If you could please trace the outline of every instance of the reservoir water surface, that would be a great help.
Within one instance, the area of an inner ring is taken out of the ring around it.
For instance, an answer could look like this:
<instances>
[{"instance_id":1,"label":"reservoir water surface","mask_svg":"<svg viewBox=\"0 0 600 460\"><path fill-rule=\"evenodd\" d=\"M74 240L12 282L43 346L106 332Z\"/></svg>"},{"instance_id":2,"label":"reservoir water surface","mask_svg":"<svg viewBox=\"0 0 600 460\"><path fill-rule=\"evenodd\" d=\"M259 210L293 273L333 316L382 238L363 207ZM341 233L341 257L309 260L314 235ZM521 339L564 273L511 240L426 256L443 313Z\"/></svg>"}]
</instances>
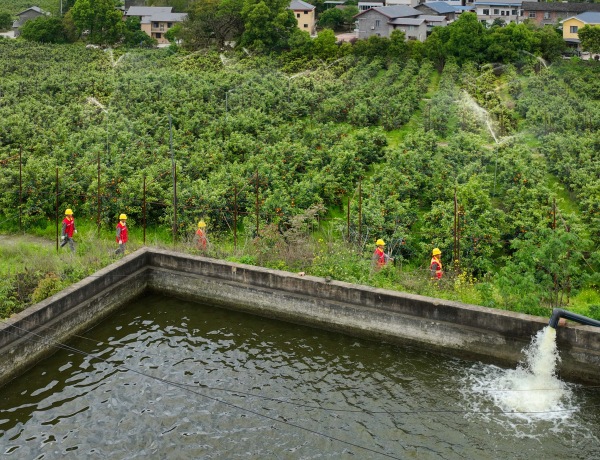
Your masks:
<instances>
[{"instance_id":1,"label":"reservoir water surface","mask_svg":"<svg viewBox=\"0 0 600 460\"><path fill-rule=\"evenodd\" d=\"M26 459L90 458L107 459L151 458L170 459L473 459L600 458L600 388L544 379L530 387L503 385L508 370L489 364L468 361L419 349L374 342L152 294L128 305L91 330L61 346L55 354L0 389L0 454L7 458ZM506 398L518 397L520 403L512 408Z\"/></svg>"}]
</instances>

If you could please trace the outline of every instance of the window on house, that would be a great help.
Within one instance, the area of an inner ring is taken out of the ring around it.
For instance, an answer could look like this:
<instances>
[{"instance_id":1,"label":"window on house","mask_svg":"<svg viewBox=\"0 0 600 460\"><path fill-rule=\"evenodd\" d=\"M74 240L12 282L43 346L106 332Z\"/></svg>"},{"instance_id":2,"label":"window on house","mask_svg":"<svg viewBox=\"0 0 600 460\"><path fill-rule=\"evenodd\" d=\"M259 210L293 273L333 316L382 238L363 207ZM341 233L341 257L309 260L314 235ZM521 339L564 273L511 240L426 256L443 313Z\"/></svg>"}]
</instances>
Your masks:
<instances>
[{"instance_id":1,"label":"window on house","mask_svg":"<svg viewBox=\"0 0 600 460\"><path fill-rule=\"evenodd\" d=\"M493 12L494 15L499 15L499 9L494 9Z\"/></svg>"},{"instance_id":2,"label":"window on house","mask_svg":"<svg viewBox=\"0 0 600 460\"><path fill-rule=\"evenodd\" d=\"M167 25L168 28L170 28L174 25L170 22L168 22Z\"/></svg>"},{"instance_id":3,"label":"window on house","mask_svg":"<svg viewBox=\"0 0 600 460\"><path fill-rule=\"evenodd\" d=\"M158 22L153 22L153 26L154 28L158 28L159 24Z\"/></svg>"},{"instance_id":4,"label":"window on house","mask_svg":"<svg viewBox=\"0 0 600 460\"><path fill-rule=\"evenodd\" d=\"M375 23L375 27L378 27L376 28L380 27L380 20L376 20Z\"/></svg>"},{"instance_id":5,"label":"window on house","mask_svg":"<svg viewBox=\"0 0 600 460\"><path fill-rule=\"evenodd\" d=\"M570 33L577 33L578 31L578 26L570 26Z\"/></svg>"},{"instance_id":6,"label":"window on house","mask_svg":"<svg viewBox=\"0 0 600 460\"><path fill-rule=\"evenodd\" d=\"M309 27L308 24L304 24L303 26L304 28L308 28Z\"/></svg>"},{"instance_id":7,"label":"window on house","mask_svg":"<svg viewBox=\"0 0 600 460\"><path fill-rule=\"evenodd\" d=\"M483 15L489 15L489 9L483 9L482 12Z\"/></svg>"},{"instance_id":8,"label":"window on house","mask_svg":"<svg viewBox=\"0 0 600 460\"><path fill-rule=\"evenodd\" d=\"M307 11L305 11L304 14L307 15L310 13Z\"/></svg>"},{"instance_id":9,"label":"window on house","mask_svg":"<svg viewBox=\"0 0 600 460\"><path fill-rule=\"evenodd\" d=\"M531 18L536 18L536 12L532 11L530 11L528 17Z\"/></svg>"},{"instance_id":10,"label":"window on house","mask_svg":"<svg viewBox=\"0 0 600 460\"><path fill-rule=\"evenodd\" d=\"M162 35L161 33L156 33L155 35L157 36L154 38L158 39L161 39Z\"/></svg>"},{"instance_id":11,"label":"window on house","mask_svg":"<svg viewBox=\"0 0 600 460\"><path fill-rule=\"evenodd\" d=\"M297 13L296 16L298 18L300 18L300 13Z\"/></svg>"},{"instance_id":12,"label":"window on house","mask_svg":"<svg viewBox=\"0 0 600 460\"><path fill-rule=\"evenodd\" d=\"M515 9L511 11L511 15L516 16L518 15L518 10Z\"/></svg>"},{"instance_id":13,"label":"window on house","mask_svg":"<svg viewBox=\"0 0 600 460\"><path fill-rule=\"evenodd\" d=\"M544 19L550 19L550 12L544 12Z\"/></svg>"}]
</instances>

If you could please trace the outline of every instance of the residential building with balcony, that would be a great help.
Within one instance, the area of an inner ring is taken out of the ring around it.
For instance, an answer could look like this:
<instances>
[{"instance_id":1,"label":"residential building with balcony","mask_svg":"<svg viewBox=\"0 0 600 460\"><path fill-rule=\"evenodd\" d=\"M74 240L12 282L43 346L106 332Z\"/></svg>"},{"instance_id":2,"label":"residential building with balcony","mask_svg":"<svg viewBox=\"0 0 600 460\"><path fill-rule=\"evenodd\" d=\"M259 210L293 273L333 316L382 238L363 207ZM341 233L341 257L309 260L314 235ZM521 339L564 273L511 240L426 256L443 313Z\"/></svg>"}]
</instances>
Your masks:
<instances>
[{"instance_id":1,"label":"residential building with balcony","mask_svg":"<svg viewBox=\"0 0 600 460\"><path fill-rule=\"evenodd\" d=\"M187 17L187 13L172 13L172 7L146 7L132 6L125 12L125 17L140 17L141 30L151 37L157 40L158 44L168 44L169 42L164 36L167 31L175 25L184 21Z\"/></svg>"},{"instance_id":2,"label":"residential building with balcony","mask_svg":"<svg viewBox=\"0 0 600 460\"><path fill-rule=\"evenodd\" d=\"M475 12L479 21L489 24L492 24L497 19L504 21L505 23L514 22L518 23L523 21L522 12L522 0L479 0L474 2Z\"/></svg>"}]
</instances>

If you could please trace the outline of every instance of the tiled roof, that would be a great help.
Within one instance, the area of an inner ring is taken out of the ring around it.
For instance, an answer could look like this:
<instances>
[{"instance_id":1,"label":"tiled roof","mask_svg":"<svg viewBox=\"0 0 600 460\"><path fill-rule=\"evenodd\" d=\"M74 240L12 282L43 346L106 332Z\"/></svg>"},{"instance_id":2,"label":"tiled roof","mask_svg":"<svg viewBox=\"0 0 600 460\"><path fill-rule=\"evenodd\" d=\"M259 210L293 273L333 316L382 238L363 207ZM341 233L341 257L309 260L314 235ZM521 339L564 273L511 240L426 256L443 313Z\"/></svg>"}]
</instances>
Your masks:
<instances>
[{"instance_id":1,"label":"tiled roof","mask_svg":"<svg viewBox=\"0 0 600 460\"><path fill-rule=\"evenodd\" d=\"M421 12L411 7L403 5L393 5L395 6L380 7L376 7L365 11L358 14L357 16L361 15L368 12L375 11L387 17L392 18L406 17L417 16L421 15Z\"/></svg>"},{"instance_id":2,"label":"tiled roof","mask_svg":"<svg viewBox=\"0 0 600 460\"><path fill-rule=\"evenodd\" d=\"M302 11L306 10L311 11L315 9L315 6L301 0L292 0L290 3L289 9L297 11Z\"/></svg>"},{"instance_id":3,"label":"tiled roof","mask_svg":"<svg viewBox=\"0 0 600 460\"><path fill-rule=\"evenodd\" d=\"M589 11L578 15L575 18L587 24L590 24L595 25L600 24L600 12L593 12Z\"/></svg>"},{"instance_id":4,"label":"tiled roof","mask_svg":"<svg viewBox=\"0 0 600 460\"><path fill-rule=\"evenodd\" d=\"M41 14L49 15L50 14L46 12L40 8L36 6L33 6L19 13L17 13L17 16L19 16L25 13L30 10L33 10Z\"/></svg>"},{"instance_id":5,"label":"tiled roof","mask_svg":"<svg viewBox=\"0 0 600 460\"><path fill-rule=\"evenodd\" d=\"M142 23L155 22L181 22L186 19L187 15L186 13L158 13L151 16L144 16L142 19Z\"/></svg>"},{"instance_id":6,"label":"tiled roof","mask_svg":"<svg viewBox=\"0 0 600 460\"><path fill-rule=\"evenodd\" d=\"M151 7L131 6L124 15L129 16L152 16L158 13L171 13L173 7Z\"/></svg>"},{"instance_id":7,"label":"tiled roof","mask_svg":"<svg viewBox=\"0 0 600 460\"><path fill-rule=\"evenodd\" d=\"M558 2L522 2L522 9L528 11L540 11L557 12L580 13L590 11L600 11L600 3Z\"/></svg>"},{"instance_id":8,"label":"tiled roof","mask_svg":"<svg viewBox=\"0 0 600 460\"><path fill-rule=\"evenodd\" d=\"M451 13L456 11L455 7L443 1L436 1L432 2L427 2L420 5L430 8L435 11L442 14Z\"/></svg>"},{"instance_id":9,"label":"tiled roof","mask_svg":"<svg viewBox=\"0 0 600 460\"><path fill-rule=\"evenodd\" d=\"M522 2L522 0L476 0L474 3L475 6L486 5L496 5L501 6L505 5L516 6L521 6Z\"/></svg>"}]
</instances>

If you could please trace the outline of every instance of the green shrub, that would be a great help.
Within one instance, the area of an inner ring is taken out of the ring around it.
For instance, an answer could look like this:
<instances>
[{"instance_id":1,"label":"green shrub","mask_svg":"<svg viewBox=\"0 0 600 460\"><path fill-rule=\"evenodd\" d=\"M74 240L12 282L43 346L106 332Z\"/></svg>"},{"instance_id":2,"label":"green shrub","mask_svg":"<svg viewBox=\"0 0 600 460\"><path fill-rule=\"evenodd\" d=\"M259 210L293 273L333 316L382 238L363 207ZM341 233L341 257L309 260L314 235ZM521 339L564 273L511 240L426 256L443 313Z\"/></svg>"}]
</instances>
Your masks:
<instances>
[{"instance_id":1,"label":"green shrub","mask_svg":"<svg viewBox=\"0 0 600 460\"><path fill-rule=\"evenodd\" d=\"M44 278L40 280L37 286L33 292L31 298L32 302L35 303L39 302L47 298L60 291L64 286L59 277L54 273L48 273Z\"/></svg>"}]
</instances>

